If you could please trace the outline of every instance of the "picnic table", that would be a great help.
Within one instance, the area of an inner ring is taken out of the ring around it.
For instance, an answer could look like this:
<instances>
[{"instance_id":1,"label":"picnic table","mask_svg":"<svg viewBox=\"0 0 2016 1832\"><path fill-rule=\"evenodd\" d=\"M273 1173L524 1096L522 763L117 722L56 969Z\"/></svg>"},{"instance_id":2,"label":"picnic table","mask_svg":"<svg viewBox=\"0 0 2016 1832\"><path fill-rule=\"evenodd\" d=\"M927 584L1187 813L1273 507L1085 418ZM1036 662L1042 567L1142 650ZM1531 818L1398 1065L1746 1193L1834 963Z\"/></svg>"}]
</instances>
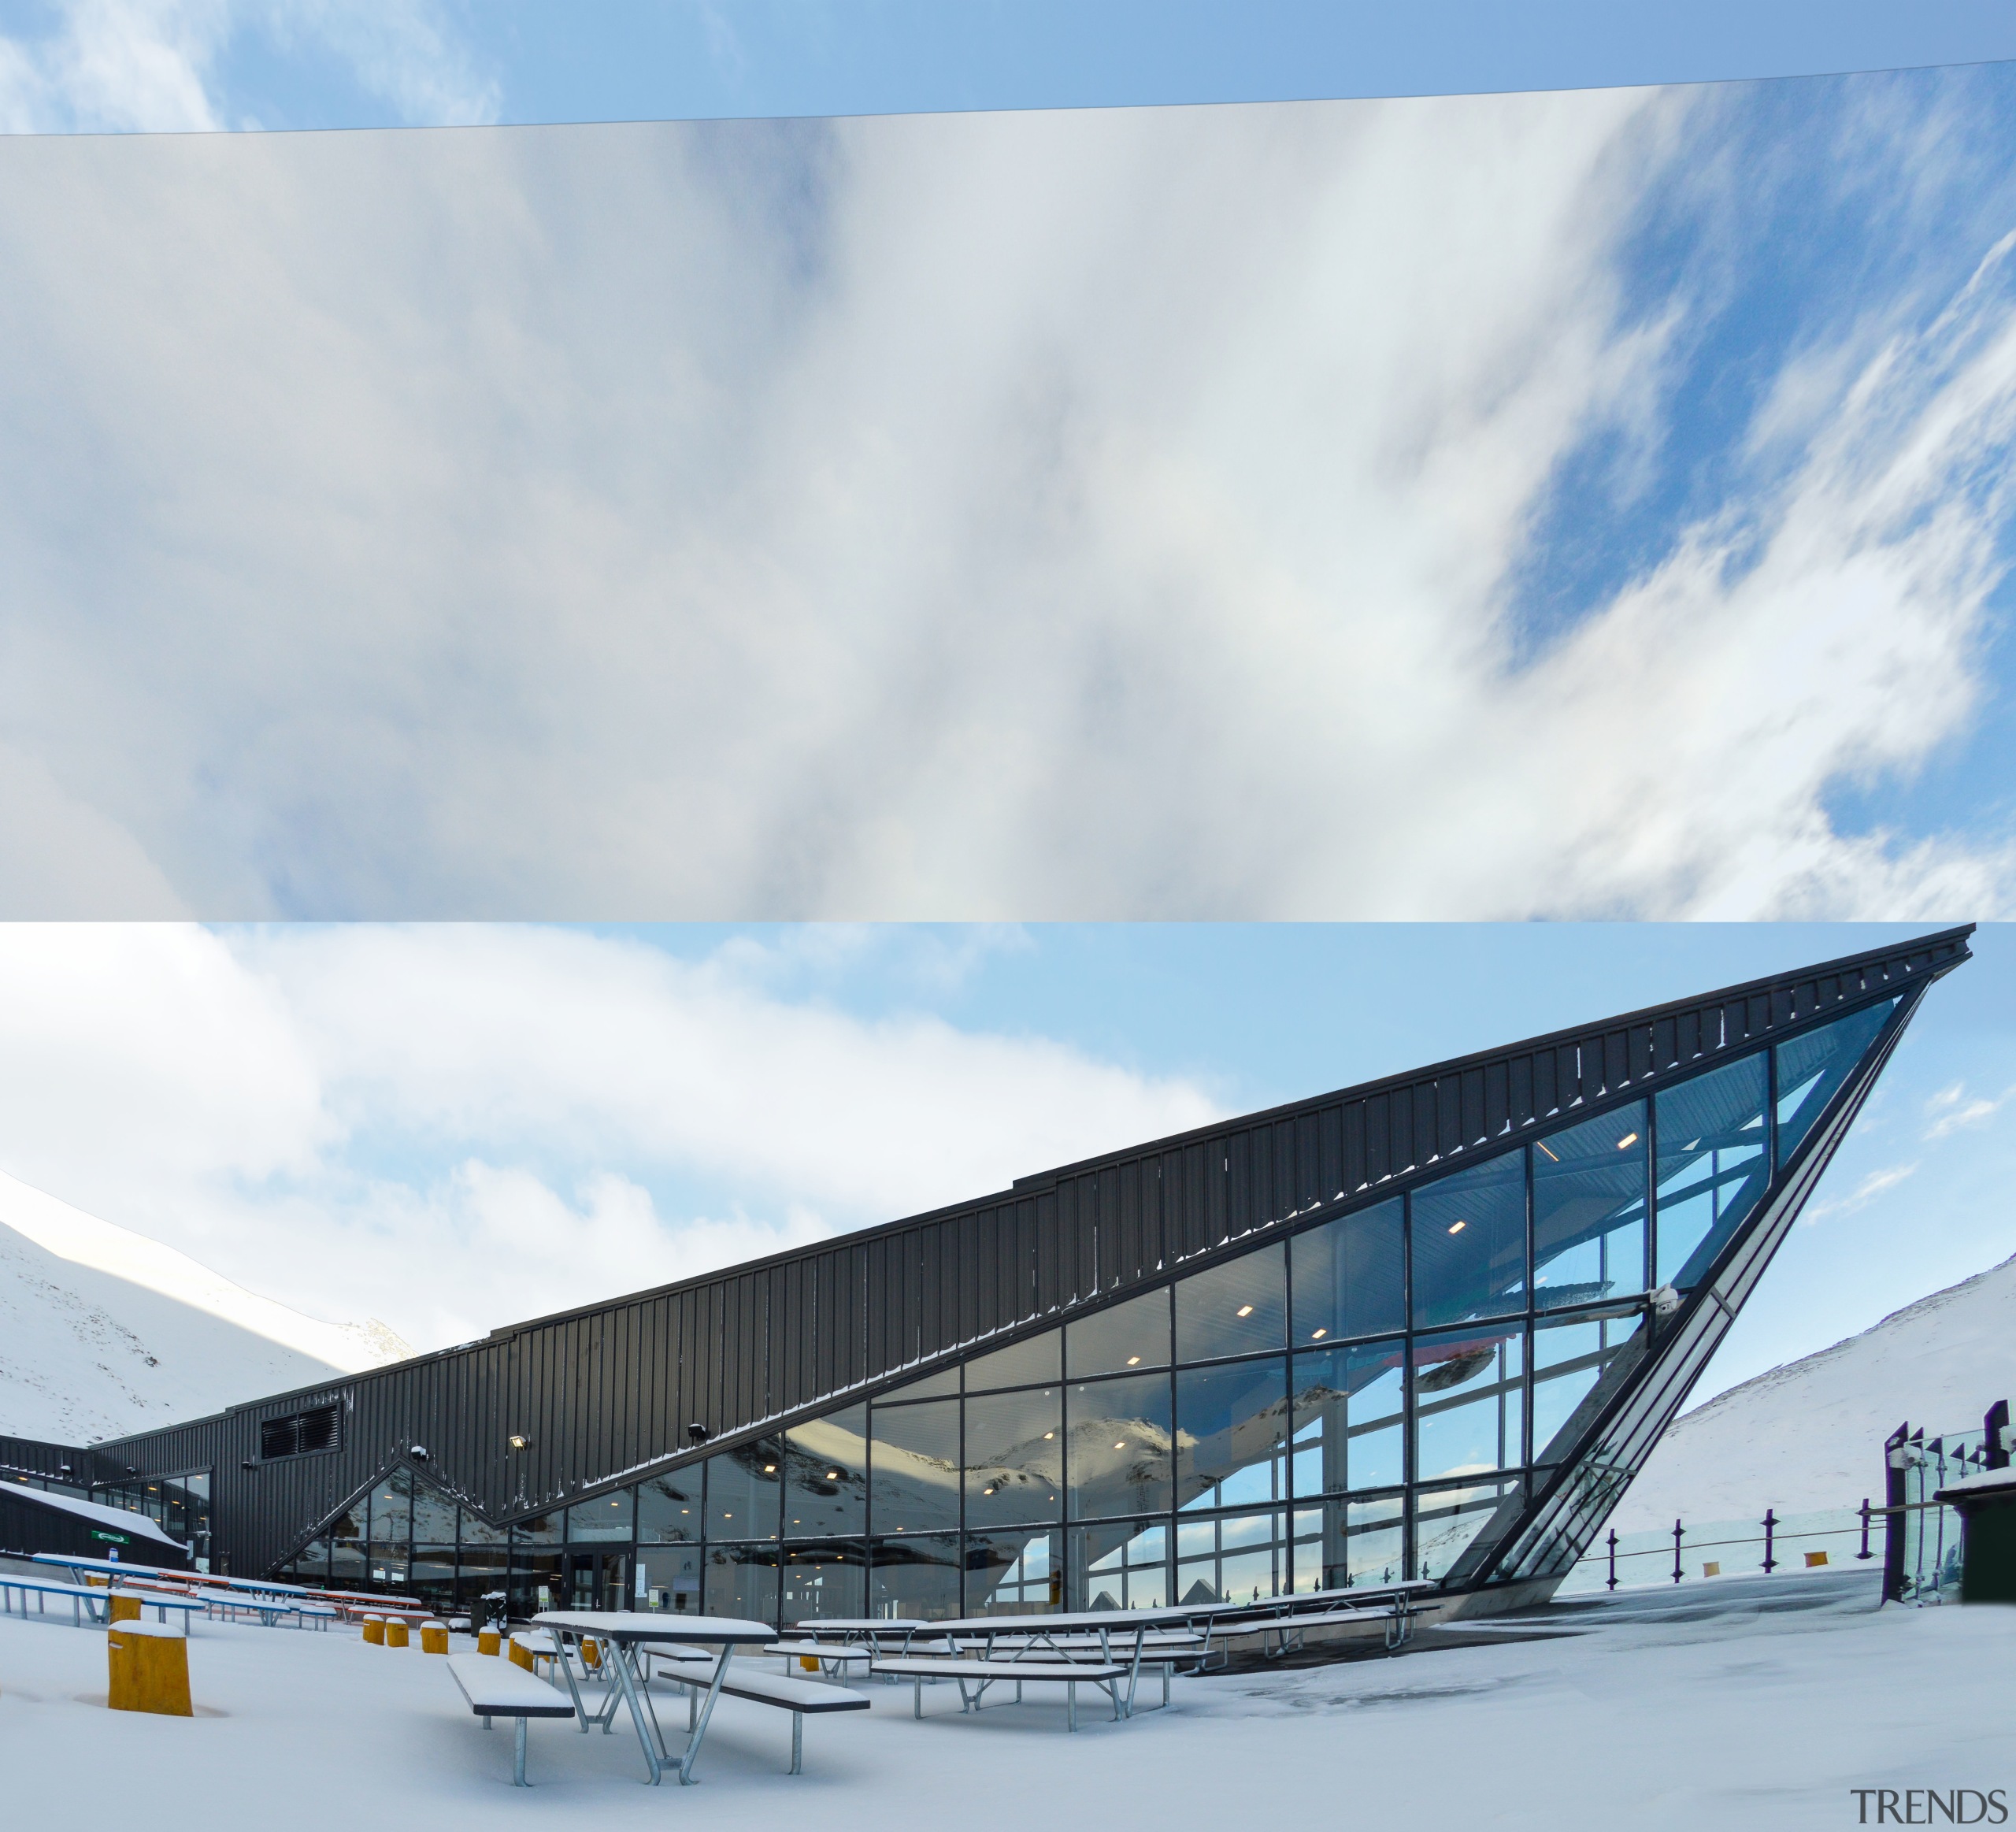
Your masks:
<instances>
[{"instance_id":1,"label":"picnic table","mask_svg":"<svg viewBox=\"0 0 2016 1832\"><path fill-rule=\"evenodd\" d=\"M548 1611L532 1617L533 1625L550 1630L557 1638L593 1639L606 1650L601 1664L614 1684L605 1710L591 1716L582 1700L571 1666L564 1657L557 1662L573 1700L580 1730L585 1734L593 1722L606 1730L619 1700L628 1708L652 1786L658 1784L666 1766L676 1766L681 1785L691 1785L692 1771L736 1648L765 1645L774 1639L776 1630L769 1625L746 1619L646 1612ZM720 1648L704 1698L695 1715L685 1749L676 1763L665 1746L654 1715L643 1701L639 1648L647 1642Z\"/></svg>"},{"instance_id":2,"label":"picnic table","mask_svg":"<svg viewBox=\"0 0 2016 1832\"><path fill-rule=\"evenodd\" d=\"M0 1571L0 1612L11 1612L15 1593L20 1595L20 1614L26 1618L29 1596L35 1597L37 1615L46 1615L46 1599L52 1596L68 1598L72 1603L74 1626L82 1626L87 1619L94 1625L106 1622L106 1605L111 1593L105 1588L65 1584L54 1579L39 1580L11 1572Z\"/></svg>"}]
</instances>

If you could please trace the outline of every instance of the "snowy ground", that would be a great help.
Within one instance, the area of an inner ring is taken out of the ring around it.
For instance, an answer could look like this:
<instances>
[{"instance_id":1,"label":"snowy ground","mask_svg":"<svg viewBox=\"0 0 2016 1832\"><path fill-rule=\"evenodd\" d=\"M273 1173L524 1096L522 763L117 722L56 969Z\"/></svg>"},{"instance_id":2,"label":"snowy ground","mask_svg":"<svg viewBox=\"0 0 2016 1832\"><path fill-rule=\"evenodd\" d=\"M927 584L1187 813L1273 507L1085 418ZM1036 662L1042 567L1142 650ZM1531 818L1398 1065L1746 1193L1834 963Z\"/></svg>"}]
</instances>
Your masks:
<instances>
[{"instance_id":1,"label":"snowy ground","mask_svg":"<svg viewBox=\"0 0 2016 1832\"><path fill-rule=\"evenodd\" d=\"M910 1720L909 1689L870 1684L872 1712L807 1723L805 1775L788 1776L788 1717L736 1700L721 1700L694 1789L648 1789L628 1728L584 1737L567 1722L532 1726L529 1793L509 1787L509 1732L483 1732L435 1657L365 1646L352 1635L198 1624L190 1654L197 1719L156 1719L107 1712L103 1633L0 1619L0 1763L18 1824L58 1823L85 1798L140 1798L148 1825L173 1832L232 1820L232 1803L284 1819L291 1832L354 1832L361 1815L438 1826L684 1824L734 1829L915 1827L951 1818L961 1832L1028 1832L1028 1827L1247 1826L1280 1815L1282 1823L1535 1827L1842 1826L1858 1823L1851 1787L2003 1789L2016 1799L2016 1749L2007 1717L2016 1612L1993 1608L1874 1610L1874 1578L1859 1570L1640 1591L1548 1612L1577 1634L1177 1682L1174 1708L1065 1734L1061 1705L1004 1706L962 1719L951 1688L927 1689L925 1723Z\"/></svg>"}]
</instances>

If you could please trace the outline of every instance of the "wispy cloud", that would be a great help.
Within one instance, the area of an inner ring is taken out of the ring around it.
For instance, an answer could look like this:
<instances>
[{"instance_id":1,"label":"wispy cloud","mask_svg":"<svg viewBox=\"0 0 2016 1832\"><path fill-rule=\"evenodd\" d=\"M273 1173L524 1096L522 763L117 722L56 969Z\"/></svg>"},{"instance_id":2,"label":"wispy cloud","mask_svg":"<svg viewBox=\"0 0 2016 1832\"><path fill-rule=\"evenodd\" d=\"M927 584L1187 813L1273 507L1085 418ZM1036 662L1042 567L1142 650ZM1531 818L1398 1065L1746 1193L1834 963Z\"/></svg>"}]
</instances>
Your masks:
<instances>
[{"instance_id":1,"label":"wispy cloud","mask_svg":"<svg viewBox=\"0 0 2016 1832\"><path fill-rule=\"evenodd\" d=\"M1865 1174L1852 1190L1840 1198L1825 1200L1810 1205L1800 1218L1803 1226L1815 1226L1828 1216L1847 1215L1859 1210L1909 1178L1919 1166L1914 1163L1873 1169Z\"/></svg>"},{"instance_id":2,"label":"wispy cloud","mask_svg":"<svg viewBox=\"0 0 2016 1832\"><path fill-rule=\"evenodd\" d=\"M1926 1125L1922 1136L1928 1142L1942 1139L1964 1128L1976 1125L1992 1117L2016 1092L2014 1086L1992 1097L1969 1096L1962 1083L1956 1081L1932 1096L1925 1103Z\"/></svg>"}]
</instances>

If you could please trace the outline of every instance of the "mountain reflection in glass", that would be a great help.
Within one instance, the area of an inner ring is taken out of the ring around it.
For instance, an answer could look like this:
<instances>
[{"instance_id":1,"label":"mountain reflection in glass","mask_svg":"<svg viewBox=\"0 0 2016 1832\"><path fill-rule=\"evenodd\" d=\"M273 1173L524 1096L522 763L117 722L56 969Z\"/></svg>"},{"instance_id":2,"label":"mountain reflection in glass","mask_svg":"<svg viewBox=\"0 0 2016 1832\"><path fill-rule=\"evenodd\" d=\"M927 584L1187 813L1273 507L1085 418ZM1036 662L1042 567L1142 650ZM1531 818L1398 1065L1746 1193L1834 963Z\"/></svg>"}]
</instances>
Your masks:
<instances>
[{"instance_id":1,"label":"mountain reflection in glass","mask_svg":"<svg viewBox=\"0 0 2016 1832\"><path fill-rule=\"evenodd\" d=\"M784 1434L784 1533L791 1539L862 1533L865 1530L867 1497L867 1407L857 1405L791 1429Z\"/></svg>"},{"instance_id":2,"label":"mountain reflection in glass","mask_svg":"<svg viewBox=\"0 0 2016 1832\"><path fill-rule=\"evenodd\" d=\"M1071 1519L1085 1519L1132 1513L1167 1512L1170 1508L1172 1460L1169 1380L1166 1374L1073 1384L1066 1390L1067 1475Z\"/></svg>"},{"instance_id":3,"label":"mountain reflection in glass","mask_svg":"<svg viewBox=\"0 0 2016 1832\"><path fill-rule=\"evenodd\" d=\"M1404 1481L1404 1344L1397 1340L1301 1352L1294 1358L1292 1388L1292 1476L1294 1492L1298 1497L1399 1485Z\"/></svg>"},{"instance_id":4,"label":"mountain reflection in glass","mask_svg":"<svg viewBox=\"0 0 2016 1832\"><path fill-rule=\"evenodd\" d=\"M784 1456L781 1440L768 1437L707 1458L706 1487L708 1540L774 1540L778 1537Z\"/></svg>"},{"instance_id":5,"label":"mountain reflection in glass","mask_svg":"<svg viewBox=\"0 0 2016 1832\"><path fill-rule=\"evenodd\" d=\"M903 1406L874 1406L870 1452L872 1529L879 1535L956 1528L959 1523L960 1476L959 1401L945 1399Z\"/></svg>"},{"instance_id":6,"label":"mountain reflection in glass","mask_svg":"<svg viewBox=\"0 0 2016 1832\"><path fill-rule=\"evenodd\" d=\"M1490 1158L1421 1186L1410 1199L1414 1322L1419 1327L1522 1311L1525 1307L1526 1200L1524 1151L1514 1150Z\"/></svg>"},{"instance_id":7,"label":"mountain reflection in glass","mask_svg":"<svg viewBox=\"0 0 2016 1832\"><path fill-rule=\"evenodd\" d=\"M1637 1102L1535 1142L1532 1149L1535 1306L1545 1309L1583 1304L1643 1289L1647 1271L1647 1123L1645 1103Z\"/></svg>"},{"instance_id":8,"label":"mountain reflection in glass","mask_svg":"<svg viewBox=\"0 0 2016 1832\"><path fill-rule=\"evenodd\" d=\"M702 1470L696 1465L647 1480L639 1485L637 1507L638 1537L642 1543L696 1543L703 1537Z\"/></svg>"},{"instance_id":9,"label":"mountain reflection in glass","mask_svg":"<svg viewBox=\"0 0 2016 1832\"><path fill-rule=\"evenodd\" d=\"M1285 1358L1278 1356L1180 1370L1177 1375L1177 1506L1180 1509L1211 1508L1282 1500L1287 1496L1288 1401Z\"/></svg>"},{"instance_id":10,"label":"mountain reflection in glass","mask_svg":"<svg viewBox=\"0 0 2016 1832\"><path fill-rule=\"evenodd\" d=\"M969 1530L1059 1520L1062 1514L1064 1430L1061 1385L971 1396L965 1402L965 1520Z\"/></svg>"}]
</instances>

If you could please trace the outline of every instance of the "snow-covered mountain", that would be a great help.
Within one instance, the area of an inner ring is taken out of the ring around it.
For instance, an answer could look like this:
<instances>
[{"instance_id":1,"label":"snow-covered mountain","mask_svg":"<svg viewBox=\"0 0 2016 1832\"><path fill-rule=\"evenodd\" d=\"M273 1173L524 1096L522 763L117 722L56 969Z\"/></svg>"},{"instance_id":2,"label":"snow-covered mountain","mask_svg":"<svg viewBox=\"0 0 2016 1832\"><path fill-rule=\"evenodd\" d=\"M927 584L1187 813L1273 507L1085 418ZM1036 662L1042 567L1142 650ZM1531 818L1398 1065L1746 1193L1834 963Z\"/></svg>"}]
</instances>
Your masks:
<instances>
[{"instance_id":1,"label":"snow-covered mountain","mask_svg":"<svg viewBox=\"0 0 2016 1832\"><path fill-rule=\"evenodd\" d=\"M1684 1416L1667 1432L1611 1522L1620 1533L1666 1526L1677 1518L1708 1521L1760 1517L1767 1505L1783 1514L1882 1501L1882 1441L1902 1420L1926 1426L1928 1434L1978 1428L1983 1413L1996 1399L2016 1400L2016 1257L1906 1307L1857 1336L1750 1379Z\"/></svg>"},{"instance_id":2,"label":"snow-covered mountain","mask_svg":"<svg viewBox=\"0 0 2016 1832\"><path fill-rule=\"evenodd\" d=\"M172 1248L91 1216L0 1174L0 1433L77 1444L204 1415L228 1405L404 1358L412 1349L382 1323L326 1324L247 1291Z\"/></svg>"}]
</instances>

